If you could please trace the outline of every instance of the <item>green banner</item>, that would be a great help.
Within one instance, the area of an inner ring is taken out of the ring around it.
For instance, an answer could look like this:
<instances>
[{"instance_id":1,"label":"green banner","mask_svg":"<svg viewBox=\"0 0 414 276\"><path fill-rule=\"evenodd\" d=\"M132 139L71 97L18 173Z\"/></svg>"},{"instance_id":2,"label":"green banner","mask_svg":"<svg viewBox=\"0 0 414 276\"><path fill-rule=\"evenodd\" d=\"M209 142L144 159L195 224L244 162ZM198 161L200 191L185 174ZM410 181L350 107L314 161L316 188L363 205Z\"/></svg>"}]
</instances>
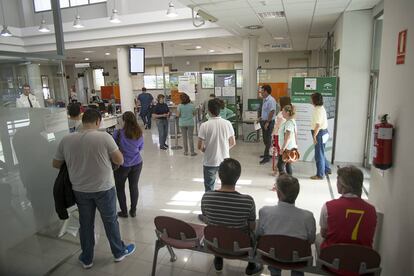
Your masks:
<instances>
[{"instance_id":1,"label":"green banner","mask_svg":"<svg viewBox=\"0 0 414 276\"><path fill-rule=\"evenodd\" d=\"M298 99L298 102L304 102L304 99L314 93L317 92L321 93L325 97L335 97L337 92L337 77L293 77L292 80L291 90L292 92L292 98Z\"/></svg>"}]
</instances>

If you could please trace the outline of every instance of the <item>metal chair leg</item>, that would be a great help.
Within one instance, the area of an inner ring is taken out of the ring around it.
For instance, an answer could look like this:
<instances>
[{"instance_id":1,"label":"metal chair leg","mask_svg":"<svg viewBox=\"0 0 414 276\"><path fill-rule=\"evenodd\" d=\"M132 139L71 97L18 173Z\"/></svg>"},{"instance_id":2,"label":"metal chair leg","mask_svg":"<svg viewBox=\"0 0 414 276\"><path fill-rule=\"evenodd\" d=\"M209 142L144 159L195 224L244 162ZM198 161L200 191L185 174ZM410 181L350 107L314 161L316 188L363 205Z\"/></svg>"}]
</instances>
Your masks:
<instances>
[{"instance_id":1,"label":"metal chair leg","mask_svg":"<svg viewBox=\"0 0 414 276\"><path fill-rule=\"evenodd\" d=\"M171 246L167 245L167 248L169 252L171 257L170 258L170 262L174 262L178 259L177 258Z\"/></svg>"},{"instance_id":2,"label":"metal chair leg","mask_svg":"<svg viewBox=\"0 0 414 276\"><path fill-rule=\"evenodd\" d=\"M159 249L163 247L162 243L157 239L155 244L155 248L153 260L152 272L151 275L154 276L155 276L156 272L157 261Z\"/></svg>"}]
</instances>

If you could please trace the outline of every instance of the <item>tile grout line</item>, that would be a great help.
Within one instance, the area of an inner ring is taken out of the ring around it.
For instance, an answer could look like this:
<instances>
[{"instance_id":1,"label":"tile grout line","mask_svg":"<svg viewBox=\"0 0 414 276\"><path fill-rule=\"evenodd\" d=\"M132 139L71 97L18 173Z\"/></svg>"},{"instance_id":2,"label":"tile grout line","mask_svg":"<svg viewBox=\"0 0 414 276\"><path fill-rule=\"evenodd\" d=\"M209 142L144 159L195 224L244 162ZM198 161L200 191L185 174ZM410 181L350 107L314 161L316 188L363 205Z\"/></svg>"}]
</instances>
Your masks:
<instances>
[{"instance_id":1,"label":"tile grout line","mask_svg":"<svg viewBox=\"0 0 414 276\"><path fill-rule=\"evenodd\" d=\"M328 184L329 190L331 197L331 199L334 199L334 195L331 182L328 174L326 174L326 179Z\"/></svg>"}]
</instances>

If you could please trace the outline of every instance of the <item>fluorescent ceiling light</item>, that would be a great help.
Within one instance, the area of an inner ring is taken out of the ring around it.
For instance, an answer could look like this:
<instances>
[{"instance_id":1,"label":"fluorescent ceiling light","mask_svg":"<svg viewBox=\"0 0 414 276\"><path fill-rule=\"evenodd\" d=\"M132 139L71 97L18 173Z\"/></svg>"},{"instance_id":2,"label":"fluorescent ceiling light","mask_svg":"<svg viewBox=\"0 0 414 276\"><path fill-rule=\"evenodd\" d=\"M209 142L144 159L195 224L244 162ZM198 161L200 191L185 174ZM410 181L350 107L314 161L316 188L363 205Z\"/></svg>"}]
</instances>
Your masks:
<instances>
[{"instance_id":1,"label":"fluorescent ceiling light","mask_svg":"<svg viewBox=\"0 0 414 276\"><path fill-rule=\"evenodd\" d=\"M203 46L197 46L194 48L199 49L203 48L201 47Z\"/></svg>"},{"instance_id":2,"label":"fluorescent ceiling light","mask_svg":"<svg viewBox=\"0 0 414 276\"><path fill-rule=\"evenodd\" d=\"M46 24L46 20L44 18L43 20L42 18L41 23L38 30L39 32L46 33L50 32L50 30L47 26Z\"/></svg>"},{"instance_id":3,"label":"fluorescent ceiling light","mask_svg":"<svg viewBox=\"0 0 414 276\"><path fill-rule=\"evenodd\" d=\"M104 54L107 56L111 55L111 53L107 52Z\"/></svg>"},{"instance_id":4,"label":"fluorescent ceiling light","mask_svg":"<svg viewBox=\"0 0 414 276\"><path fill-rule=\"evenodd\" d=\"M216 51L212 49L211 50L210 48L209 53L214 53Z\"/></svg>"},{"instance_id":5,"label":"fluorescent ceiling light","mask_svg":"<svg viewBox=\"0 0 414 276\"><path fill-rule=\"evenodd\" d=\"M119 19L118 12L116 9L113 9L112 12L112 14L110 18L110 22L113 23L118 24L116 23L121 23L121 20Z\"/></svg>"},{"instance_id":6,"label":"fluorescent ceiling light","mask_svg":"<svg viewBox=\"0 0 414 276\"><path fill-rule=\"evenodd\" d=\"M0 31L0 36L7 37L9 37L13 36L11 32L9 31L7 26L3 25L3 28L1 32Z\"/></svg>"},{"instance_id":7,"label":"fluorescent ceiling light","mask_svg":"<svg viewBox=\"0 0 414 276\"><path fill-rule=\"evenodd\" d=\"M84 26L81 21L80 16L79 14L78 14L75 19L73 25L74 28L84 28Z\"/></svg>"},{"instance_id":8,"label":"fluorescent ceiling light","mask_svg":"<svg viewBox=\"0 0 414 276\"><path fill-rule=\"evenodd\" d=\"M168 7L166 15L169 17L174 17L178 16L178 15L175 8L173 3L172 2L171 0L169 3L169 7Z\"/></svg>"},{"instance_id":9,"label":"fluorescent ceiling light","mask_svg":"<svg viewBox=\"0 0 414 276\"><path fill-rule=\"evenodd\" d=\"M89 61L91 59L87 58L84 58L85 61Z\"/></svg>"}]
</instances>

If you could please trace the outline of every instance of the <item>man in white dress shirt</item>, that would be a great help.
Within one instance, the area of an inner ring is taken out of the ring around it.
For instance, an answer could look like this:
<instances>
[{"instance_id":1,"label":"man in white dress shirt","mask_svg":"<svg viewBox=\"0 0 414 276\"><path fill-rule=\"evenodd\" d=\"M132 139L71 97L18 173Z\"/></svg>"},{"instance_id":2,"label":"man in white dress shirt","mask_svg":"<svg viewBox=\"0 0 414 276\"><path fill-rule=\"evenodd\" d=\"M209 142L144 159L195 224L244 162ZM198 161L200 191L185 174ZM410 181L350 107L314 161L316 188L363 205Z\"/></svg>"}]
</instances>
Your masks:
<instances>
[{"instance_id":1,"label":"man in white dress shirt","mask_svg":"<svg viewBox=\"0 0 414 276\"><path fill-rule=\"evenodd\" d=\"M30 93L31 91L30 87L28 84L24 84L26 85L23 85L23 93L16 101L16 107L19 108L40 108L40 105L37 99L34 95Z\"/></svg>"}]
</instances>

